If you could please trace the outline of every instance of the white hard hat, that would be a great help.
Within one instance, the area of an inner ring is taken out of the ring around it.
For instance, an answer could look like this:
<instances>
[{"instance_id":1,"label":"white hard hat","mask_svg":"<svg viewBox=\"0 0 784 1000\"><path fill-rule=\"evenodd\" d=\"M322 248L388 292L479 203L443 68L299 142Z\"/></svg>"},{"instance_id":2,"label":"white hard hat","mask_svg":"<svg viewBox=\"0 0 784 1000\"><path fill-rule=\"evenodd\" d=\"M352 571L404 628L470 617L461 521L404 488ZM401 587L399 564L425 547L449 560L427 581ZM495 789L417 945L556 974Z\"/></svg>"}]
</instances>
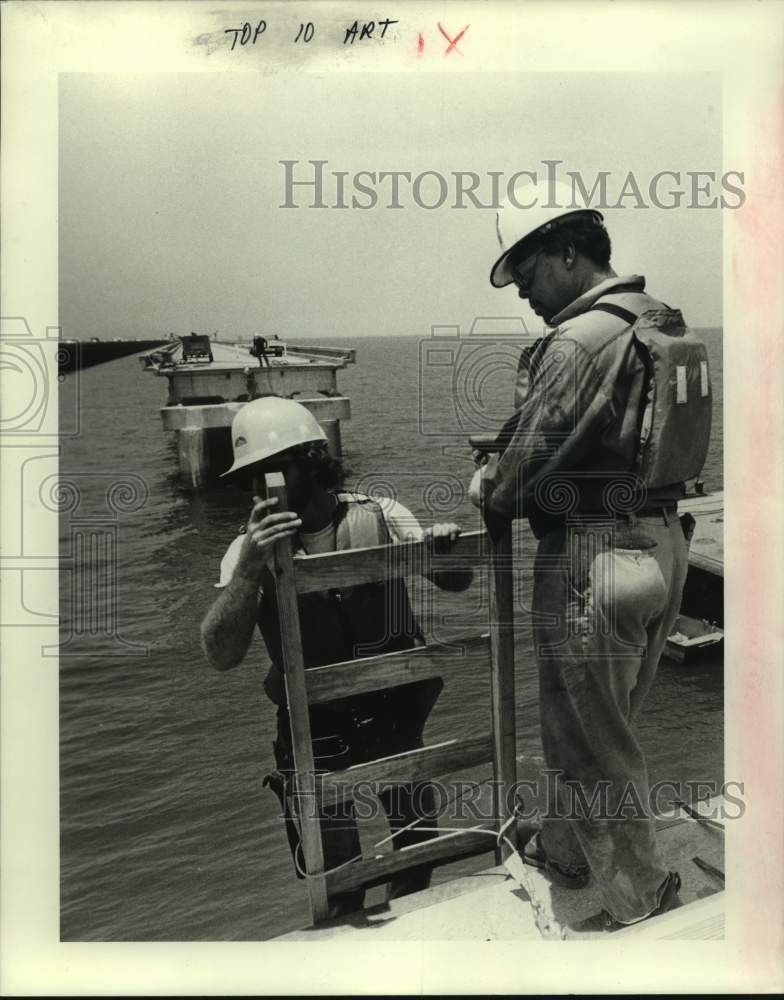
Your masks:
<instances>
[{"instance_id":1,"label":"white hard hat","mask_svg":"<svg viewBox=\"0 0 784 1000\"><path fill-rule=\"evenodd\" d=\"M579 191L575 191L572 185L559 181L537 185L527 178L516 183L507 201L502 204L496 215L498 240L503 251L491 270L490 281L494 287L504 287L514 280L510 260L516 258L523 242L534 236L544 236L568 219L582 217L591 219L598 225L602 225L603 217L600 212L587 206ZM536 249L532 239L532 252Z\"/></svg>"},{"instance_id":2,"label":"white hard hat","mask_svg":"<svg viewBox=\"0 0 784 1000\"><path fill-rule=\"evenodd\" d=\"M274 396L267 396L249 402L239 410L233 419L231 433L234 461L232 467L222 475L228 475L254 463L262 461L296 446L317 441L328 441L324 431L310 412L303 406L293 400Z\"/></svg>"}]
</instances>

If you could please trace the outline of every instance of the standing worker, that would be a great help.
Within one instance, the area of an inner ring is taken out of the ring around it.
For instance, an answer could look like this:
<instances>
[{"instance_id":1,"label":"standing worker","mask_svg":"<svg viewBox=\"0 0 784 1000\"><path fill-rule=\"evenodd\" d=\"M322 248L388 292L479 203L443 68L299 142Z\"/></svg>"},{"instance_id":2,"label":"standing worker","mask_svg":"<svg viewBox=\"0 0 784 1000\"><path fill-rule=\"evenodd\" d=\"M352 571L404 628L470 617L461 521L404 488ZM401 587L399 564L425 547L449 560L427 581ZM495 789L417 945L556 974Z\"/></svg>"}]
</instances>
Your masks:
<instances>
[{"instance_id":1,"label":"standing worker","mask_svg":"<svg viewBox=\"0 0 784 1000\"><path fill-rule=\"evenodd\" d=\"M226 474L247 485L275 470L284 475L290 512L274 512L275 499L255 497L246 530L232 541L220 565L219 595L202 622L202 644L208 660L216 669L227 670L240 664L248 653L255 625L259 628L272 662L263 689L277 707L277 737L273 747L278 770L264 779L279 798L298 875L305 874L299 828L292 805L293 757L272 561L275 544L291 540L308 555L424 538L437 551L446 552L461 532L456 524L437 524L423 532L413 515L399 502L339 491L344 474L339 462L328 454L326 435L310 412L298 402L271 396L251 401L238 412L232 424L233 465ZM413 615L404 580L395 579L298 597L305 668L422 646L425 642ZM424 726L443 684L438 678L313 706L310 715L316 770L331 771L421 747ZM432 838L437 833L417 828L436 825L435 796L427 784L391 786L378 794L399 848ZM325 868L329 870L362 855L352 804L341 803L320 812ZM428 887L430 868L400 873L389 880L388 899ZM332 918L363 907L363 890L331 895L328 916ZM433 582L446 590L463 590L471 583L472 572L434 573Z\"/></svg>"},{"instance_id":2,"label":"standing worker","mask_svg":"<svg viewBox=\"0 0 784 1000\"><path fill-rule=\"evenodd\" d=\"M686 481L700 473L707 453L712 415L706 348L684 325L681 314L646 294L643 276L617 276L610 265L611 242L600 212L574 206L572 187L556 185L545 205L521 210L514 205L536 205L536 188L525 184L498 213L498 236L503 252L492 268L491 283L500 289L511 284L551 330L524 365L527 383L514 419L505 426L502 452L480 468L475 477L490 532L502 531L512 518L526 516L538 540L532 606L539 680L542 741L547 767L559 776L539 833L526 846L527 860L545 869L556 883L577 889L594 877L605 909L581 929L612 930L679 906L680 875L666 868L657 849L645 758L634 728L679 609L686 573L693 518L676 514Z\"/></svg>"},{"instance_id":3,"label":"standing worker","mask_svg":"<svg viewBox=\"0 0 784 1000\"><path fill-rule=\"evenodd\" d=\"M267 338L263 336L254 336L253 341L253 346L251 353L255 355L258 358L260 367L264 367L265 362L267 367L271 367L267 354L268 342Z\"/></svg>"}]
</instances>

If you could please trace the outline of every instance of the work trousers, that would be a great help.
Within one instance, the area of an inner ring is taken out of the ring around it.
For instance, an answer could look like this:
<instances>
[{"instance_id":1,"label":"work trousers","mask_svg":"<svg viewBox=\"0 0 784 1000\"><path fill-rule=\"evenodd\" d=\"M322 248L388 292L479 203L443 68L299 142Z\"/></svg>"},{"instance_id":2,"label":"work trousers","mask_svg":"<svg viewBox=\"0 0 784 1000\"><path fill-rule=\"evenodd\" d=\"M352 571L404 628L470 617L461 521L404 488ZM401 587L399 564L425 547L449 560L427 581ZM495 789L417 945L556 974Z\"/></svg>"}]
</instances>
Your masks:
<instances>
[{"instance_id":1,"label":"work trousers","mask_svg":"<svg viewBox=\"0 0 784 1000\"><path fill-rule=\"evenodd\" d=\"M324 773L422 747L425 721L442 687L442 681L436 680L407 685L384 692L377 692L311 708L310 719L315 771ZM388 785L377 790L375 796L363 796L363 807L367 808L371 798L377 799L386 814L391 832L402 831L393 838L392 845L396 850L438 836L436 831L419 829L437 826L436 798L432 786L425 783ZM299 877L303 877L304 867L299 821L292 807L293 758L288 714L285 708L279 708L277 737L274 748L278 772L266 779L283 805L288 841ZM331 870L362 855L353 799L319 808L325 871ZM427 888L430 882L431 866L420 866L390 877L385 898L390 899ZM331 895L329 901L329 918L362 908L365 894L361 889Z\"/></svg>"},{"instance_id":2,"label":"work trousers","mask_svg":"<svg viewBox=\"0 0 784 1000\"><path fill-rule=\"evenodd\" d=\"M688 564L687 522L664 510L654 515L601 520L583 517L545 535L540 541L535 564L533 604L535 644L539 671L541 732L551 792L540 840L547 856L558 865L575 873L590 868L607 911L620 922L634 922L656 909L668 872L657 850L654 819L650 805L646 761L633 726L655 676L661 655L679 610Z\"/></svg>"}]
</instances>

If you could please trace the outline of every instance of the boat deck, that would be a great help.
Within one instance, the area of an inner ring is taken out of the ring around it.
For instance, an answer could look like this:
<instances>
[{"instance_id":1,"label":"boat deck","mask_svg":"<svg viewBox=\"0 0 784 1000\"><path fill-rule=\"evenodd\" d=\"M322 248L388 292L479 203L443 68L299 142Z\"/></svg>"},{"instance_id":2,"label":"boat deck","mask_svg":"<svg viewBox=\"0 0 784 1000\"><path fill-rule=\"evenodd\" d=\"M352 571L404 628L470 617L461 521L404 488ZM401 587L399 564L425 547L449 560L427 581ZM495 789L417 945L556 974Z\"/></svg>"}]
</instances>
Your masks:
<instances>
[{"instance_id":1,"label":"boat deck","mask_svg":"<svg viewBox=\"0 0 784 1000\"><path fill-rule=\"evenodd\" d=\"M283 355L272 354L272 345L263 362L250 352L250 344L209 341L213 360L198 360L182 361L183 350L181 341L177 340L147 355L143 362L145 368L151 369L160 374L171 374L172 370L214 372L243 370L247 368L264 370L268 369L311 368L315 367L342 368L355 360L355 350L287 345Z\"/></svg>"},{"instance_id":2,"label":"boat deck","mask_svg":"<svg viewBox=\"0 0 784 1000\"><path fill-rule=\"evenodd\" d=\"M695 517L696 525L690 548L690 564L713 575L723 577L723 535L724 505L723 492L719 491L703 496L694 496L680 502L679 507L680 512L689 512Z\"/></svg>"}]
</instances>

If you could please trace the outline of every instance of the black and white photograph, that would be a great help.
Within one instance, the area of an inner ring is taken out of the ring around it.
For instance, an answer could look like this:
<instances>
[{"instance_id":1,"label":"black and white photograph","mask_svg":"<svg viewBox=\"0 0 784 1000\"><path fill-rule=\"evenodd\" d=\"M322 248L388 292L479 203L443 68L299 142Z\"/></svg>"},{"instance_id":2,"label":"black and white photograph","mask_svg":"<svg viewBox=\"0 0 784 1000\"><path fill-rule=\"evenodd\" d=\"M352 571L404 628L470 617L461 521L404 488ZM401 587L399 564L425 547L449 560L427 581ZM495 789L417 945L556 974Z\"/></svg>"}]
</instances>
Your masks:
<instances>
[{"instance_id":1,"label":"black and white photograph","mask_svg":"<svg viewBox=\"0 0 784 1000\"><path fill-rule=\"evenodd\" d=\"M69 3L4 4L2 381L2 919L0 988L5 995L155 995L777 992L782 988L781 470L784 201L784 13L780 4L430 3Z\"/></svg>"}]
</instances>

